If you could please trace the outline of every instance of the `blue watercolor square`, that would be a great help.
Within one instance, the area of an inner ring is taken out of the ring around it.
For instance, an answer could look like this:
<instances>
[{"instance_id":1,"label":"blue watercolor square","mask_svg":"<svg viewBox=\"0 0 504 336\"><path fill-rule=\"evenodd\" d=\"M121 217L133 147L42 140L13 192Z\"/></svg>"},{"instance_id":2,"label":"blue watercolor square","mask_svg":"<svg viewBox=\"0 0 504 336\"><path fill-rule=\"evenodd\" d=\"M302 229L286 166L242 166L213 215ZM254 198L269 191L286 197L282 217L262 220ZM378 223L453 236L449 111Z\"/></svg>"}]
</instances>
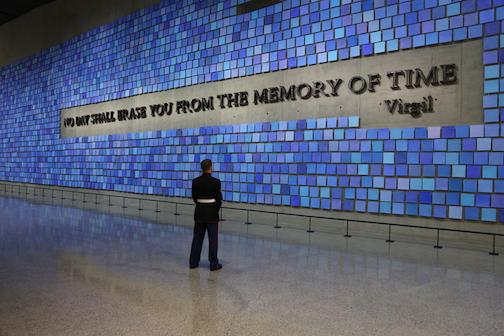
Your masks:
<instances>
[{"instance_id":1,"label":"blue watercolor square","mask_svg":"<svg viewBox=\"0 0 504 336\"><path fill-rule=\"evenodd\" d=\"M481 220L484 221L488 221L495 222L497 218L497 213L496 209L488 208L482 208L481 211Z\"/></svg>"}]
</instances>

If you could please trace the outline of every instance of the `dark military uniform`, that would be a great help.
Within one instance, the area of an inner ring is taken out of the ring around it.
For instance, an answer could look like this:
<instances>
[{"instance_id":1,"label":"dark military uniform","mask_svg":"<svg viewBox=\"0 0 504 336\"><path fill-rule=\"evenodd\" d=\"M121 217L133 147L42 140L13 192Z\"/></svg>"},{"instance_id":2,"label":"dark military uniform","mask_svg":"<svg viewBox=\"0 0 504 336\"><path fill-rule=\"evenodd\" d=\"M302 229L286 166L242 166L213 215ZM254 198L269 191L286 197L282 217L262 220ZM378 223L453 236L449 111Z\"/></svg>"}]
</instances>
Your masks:
<instances>
[{"instance_id":1,"label":"dark military uniform","mask_svg":"<svg viewBox=\"0 0 504 336\"><path fill-rule=\"evenodd\" d=\"M219 179L213 177L208 173L204 173L192 181L192 195L193 199L196 204L194 215L195 224L190 259L190 267L197 267L200 259L201 251L206 230L208 231L209 247L209 261L211 267L218 265L217 251L218 247L218 232L219 212L222 202L221 183Z\"/></svg>"}]
</instances>

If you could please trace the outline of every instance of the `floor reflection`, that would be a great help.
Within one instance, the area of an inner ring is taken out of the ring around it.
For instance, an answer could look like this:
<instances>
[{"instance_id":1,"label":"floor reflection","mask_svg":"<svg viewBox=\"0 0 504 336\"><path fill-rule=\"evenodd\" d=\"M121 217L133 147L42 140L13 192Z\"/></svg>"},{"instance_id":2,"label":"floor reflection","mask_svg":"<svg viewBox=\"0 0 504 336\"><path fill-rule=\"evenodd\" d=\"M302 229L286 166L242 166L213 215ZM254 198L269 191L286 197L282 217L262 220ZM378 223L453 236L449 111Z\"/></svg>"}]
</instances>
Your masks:
<instances>
[{"instance_id":1,"label":"floor reflection","mask_svg":"<svg viewBox=\"0 0 504 336\"><path fill-rule=\"evenodd\" d=\"M175 217L180 225L162 224L121 215L32 202L3 196L0 200L0 335L224 335L333 335L336 329L340 335L501 335L504 325L504 256L492 257L485 253L449 249L437 250L427 246L402 243L386 244L381 241L356 237L349 240L340 236L315 233L309 235L291 230L226 222L220 237L220 256L225 268L218 272L209 272L207 262L195 270L188 270L188 254L193 233L187 218Z\"/></svg>"}]
</instances>

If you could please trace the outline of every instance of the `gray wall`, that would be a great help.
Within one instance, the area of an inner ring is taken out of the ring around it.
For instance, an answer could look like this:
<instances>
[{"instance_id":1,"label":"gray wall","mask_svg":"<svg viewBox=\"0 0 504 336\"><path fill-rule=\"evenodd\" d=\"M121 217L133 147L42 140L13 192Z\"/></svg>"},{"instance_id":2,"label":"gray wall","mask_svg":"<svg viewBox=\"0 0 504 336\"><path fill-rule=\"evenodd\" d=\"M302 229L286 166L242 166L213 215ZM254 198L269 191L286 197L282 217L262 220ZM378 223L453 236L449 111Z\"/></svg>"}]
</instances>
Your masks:
<instances>
[{"instance_id":1,"label":"gray wall","mask_svg":"<svg viewBox=\"0 0 504 336\"><path fill-rule=\"evenodd\" d=\"M125 16L135 11L159 2L159 0L58 0L37 8L26 14L0 26L0 66L4 66L58 44L82 33Z\"/></svg>"},{"instance_id":2,"label":"gray wall","mask_svg":"<svg viewBox=\"0 0 504 336\"><path fill-rule=\"evenodd\" d=\"M0 67L20 59L27 57L49 47L53 46L86 31L124 16L141 8L155 4L158 0L92 0L84 1L76 0L72 1L58 0L37 9L0 27ZM339 212L331 214L336 217L377 220L389 222L397 222L415 225L426 225L436 227L442 227L472 229L502 230L500 226L485 226L485 224L431 219L388 216L378 216L366 214L346 213ZM328 214L328 212L322 212L314 210L283 208L287 212L300 212L316 215L321 213ZM270 207L239 205L254 208L262 208L271 209ZM295 220L290 220L291 225L296 225ZM238 217L243 217L243 213L238 213Z\"/></svg>"}]
</instances>

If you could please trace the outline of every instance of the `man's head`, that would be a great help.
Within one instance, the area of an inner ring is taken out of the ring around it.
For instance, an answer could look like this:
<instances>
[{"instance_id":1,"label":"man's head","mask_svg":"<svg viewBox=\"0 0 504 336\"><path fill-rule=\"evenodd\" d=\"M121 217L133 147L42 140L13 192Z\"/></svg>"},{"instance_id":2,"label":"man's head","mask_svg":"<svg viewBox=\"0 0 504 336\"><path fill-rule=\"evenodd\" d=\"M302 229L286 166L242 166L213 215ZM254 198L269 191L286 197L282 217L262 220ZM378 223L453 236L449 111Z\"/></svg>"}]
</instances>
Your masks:
<instances>
[{"instance_id":1,"label":"man's head","mask_svg":"<svg viewBox=\"0 0 504 336\"><path fill-rule=\"evenodd\" d=\"M212 161L208 159L204 159L206 160L201 161L201 168L204 173L211 173L212 171Z\"/></svg>"}]
</instances>

